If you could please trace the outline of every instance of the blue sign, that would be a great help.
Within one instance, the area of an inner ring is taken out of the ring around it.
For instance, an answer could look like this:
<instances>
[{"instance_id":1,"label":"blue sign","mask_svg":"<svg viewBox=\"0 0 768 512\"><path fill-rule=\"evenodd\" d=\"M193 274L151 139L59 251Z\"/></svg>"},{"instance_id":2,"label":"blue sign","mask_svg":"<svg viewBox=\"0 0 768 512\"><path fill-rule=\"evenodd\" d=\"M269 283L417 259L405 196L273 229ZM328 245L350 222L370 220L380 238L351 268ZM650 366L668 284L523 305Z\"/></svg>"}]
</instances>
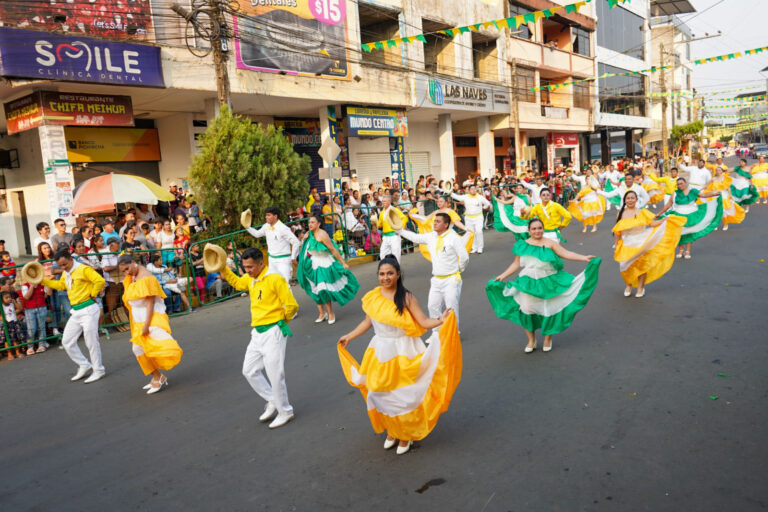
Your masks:
<instances>
[{"instance_id":1,"label":"blue sign","mask_svg":"<svg viewBox=\"0 0 768 512\"><path fill-rule=\"evenodd\" d=\"M152 46L90 38L77 35L65 35L46 32L0 27L0 75L5 76L68 81L101 83L121 85L165 87L160 60L160 48Z\"/></svg>"}]
</instances>

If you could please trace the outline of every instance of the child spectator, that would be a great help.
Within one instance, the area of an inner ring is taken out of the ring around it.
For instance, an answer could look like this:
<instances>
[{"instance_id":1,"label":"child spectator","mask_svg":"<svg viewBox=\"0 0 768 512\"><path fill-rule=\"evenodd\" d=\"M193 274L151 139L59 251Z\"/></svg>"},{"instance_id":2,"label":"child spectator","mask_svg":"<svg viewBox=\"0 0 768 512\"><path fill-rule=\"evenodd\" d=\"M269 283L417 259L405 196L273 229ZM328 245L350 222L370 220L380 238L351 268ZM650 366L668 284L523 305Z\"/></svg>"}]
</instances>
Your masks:
<instances>
[{"instance_id":1,"label":"child spectator","mask_svg":"<svg viewBox=\"0 0 768 512\"><path fill-rule=\"evenodd\" d=\"M46 322L47 313L45 288L40 284L32 285L24 283L22 286L19 294L22 299L24 309L28 338L34 340L39 339L37 353L43 352L50 346L45 339L47 337ZM27 351L27 355L33 355L35 351L32 345L28 345Z\"/></svg>"},{"instance_id":2,"label":"child spectator","mask_svg":"<svg viewBox=\"0 0 768 512\"><path fill-rule=\"evenodd\" d=\"M183 259L185 254L185 250L189 248L190 238L187 233L182 226L178 226L175 230L175 236L174 240L173 245L176 249L176 256Z\"/></svg>"},{"instance_id":3,"label":"child spectator","mask_svg":"<svg viewBox=\"0 0 768 512\"><path fill-rule=\"evenodd\" d=\"M0 273L3 277L16 278L16 273L15 264L10 255L9 251L2 250L0 253L0 266L3 270L0 271Z\"/></svg>"},{"instance_id":4,"label":"child spectator","mask_svg":"<svg viewBox=\"0 0 768 512\"><path fill-rule=\"evenodd\" d=\"M15 347L16 357L20 358L23 357L20 345L26 343L27 338L24 326L17 320L16 308L12 292L4 290L0 293L2 297L2 314L4 322L4 327L0 333L0 345L7 347L7 360L13 360L14 358L12 347Z\"/></svg>"}]
</instances>

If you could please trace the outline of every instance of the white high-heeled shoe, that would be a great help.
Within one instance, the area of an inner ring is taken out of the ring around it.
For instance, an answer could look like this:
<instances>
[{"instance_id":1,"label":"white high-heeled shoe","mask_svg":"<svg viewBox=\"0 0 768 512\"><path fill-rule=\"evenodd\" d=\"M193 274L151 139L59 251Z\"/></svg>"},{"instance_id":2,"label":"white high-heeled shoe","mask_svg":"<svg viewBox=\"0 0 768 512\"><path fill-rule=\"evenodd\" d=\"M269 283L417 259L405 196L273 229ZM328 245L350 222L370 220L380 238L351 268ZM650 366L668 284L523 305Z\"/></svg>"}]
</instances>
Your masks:
<instances>
[{"instance_id":1,"label":"white high-heeled shoe","mask_svg":"<svg viewBox=\"0 0 768 512\"><path fill-rule=\"evenodd\" d=\"M643 288L640 292L640 290L636 293L635 297L637 298L641 298L644 297L645 293L645 289Z\"/></svg>"},{"instance_id":2,"label":"white high-heeled shoe","mask_svg":"<svg viewBox=\"0 0 768 512\"><path fill-rule=\"evenodd\" d=\"M384 443L383 446L385 450L388 450L395 446L396 442L397 444L397 439L391 439L387 438Z\"/></svg>"},{"instance_id":3,"label":"white high-heeled shoe","mask_svg":"<svg viewBox=\"0 0 768 512\"><path fill-rule=\"evenodd\" d=\"M327 322L329 324L327 325L332 325L336 323L336 317L335 317L332 319L329 318Z\"/></svg>"},{"instance_id":4,"label":"white high-heeled shoe","mask_svg":"<svg viewBox=\"0 0 768 512\"><path fill-rule=\"evenodd\" d=\"M537 341L535 341L533 347L526 346L524 350L525 353L530 353L534 351L537 347Z\"/></svg>"},{"instance_id":5,"label":"white high-heeled shoe","mask_svg":"<svg viewBox=\"0 0 768 512\"><path fill-rule=\"evenodd\" d=\"M322 317L318 317L315 321L314 323L321 323L326 320L327 320L328 316L327 313L324 313Z\"/></svg>"},{"instance_id":6,"label":"white high-heeled shoe","mask_svg":"<svg viewBox=\"0 0 768 512\"><path fill-rule=\"evenodd\" d=\"M542 348L542 352L548 352L552 350L553 346L553 342L551 341L549 346L548 347L543 345Z\"/></svg>"},{"instance_id":7,"label":"white high-heeled shoe","mask_svg":"<svg viewBox=\"0 0 768 512\"><path fill-rule=\"evenodd\" d=\"M408 452L412 444L412 441L408 441L407 445L403 446L398 445L396 452L397 455L402 455Z\"/></svg>"},{"instance_id":8,"label":"white high-heeled shoe","mask_svg":"<svg viewBox=\"0 0 768 512\"><path fill-rule=\"evenodd\" d=\"M158 392L168 385L168 380L164 375L160 382L159 386L155 387L150 384L150 388L147 392L148 395L150 395Z\"/></svg>"},{"instance_id":9,"label":"white high-heeled shoe","mask_svg":"<svg viewBox=\"0 0 768 512\"><path fill-rule=\"evenodd\" d=\"M632 293L631 289L627 290L626 288L623 293L624 295L624 297L629 297Z\"/></svg>"}]
</instances>

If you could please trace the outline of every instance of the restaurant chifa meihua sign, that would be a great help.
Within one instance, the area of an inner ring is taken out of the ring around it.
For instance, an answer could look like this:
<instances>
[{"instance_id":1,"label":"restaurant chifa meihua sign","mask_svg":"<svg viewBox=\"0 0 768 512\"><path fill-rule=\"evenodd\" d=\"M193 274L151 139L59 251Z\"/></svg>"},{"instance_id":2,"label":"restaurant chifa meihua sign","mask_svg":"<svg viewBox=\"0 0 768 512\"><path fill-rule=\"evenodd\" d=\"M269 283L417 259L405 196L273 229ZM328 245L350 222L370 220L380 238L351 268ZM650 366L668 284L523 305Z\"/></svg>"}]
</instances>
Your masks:
<instances>
[{"instance_id":1,"label":"restaurant chifa meihua sign","mask_svg":"<svg viewBox=\"0 0 768 512\"><path fill-rule=\"evenodd\" d=\"M37 91L29 95L4 104L8 134L12 134L45 125L88 126L111 126L130 127L134 126L134 121L131 98L126 96L62 93L50 91Z\"/></svg>"}]
</instances>

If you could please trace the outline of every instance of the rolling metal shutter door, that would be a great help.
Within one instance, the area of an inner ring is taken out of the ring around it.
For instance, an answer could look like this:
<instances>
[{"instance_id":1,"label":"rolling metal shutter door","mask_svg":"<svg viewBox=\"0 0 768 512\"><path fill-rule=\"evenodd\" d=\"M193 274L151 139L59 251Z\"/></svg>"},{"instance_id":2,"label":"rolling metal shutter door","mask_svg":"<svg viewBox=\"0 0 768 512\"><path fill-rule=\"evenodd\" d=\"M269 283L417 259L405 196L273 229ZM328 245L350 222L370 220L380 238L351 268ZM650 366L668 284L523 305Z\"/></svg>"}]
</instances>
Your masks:
<instances>
[{"instance_id":1,"label":"rolling metal shutter door","mask_svg":"<svg viewBox=\"0 0 768 512\"><path fill-rule=\"evenodd\" d=\"M432 173L430 162L430 156L429 152L406 152L406 171L407 179L414 186L420 175L426 176Z\"/></svg>"},{"instance_id":2,"label":"rolling metal shutter door","mask_svg":"<svg viewBox=\"0 0 768 512\"><path fill-rule=\"evenodd\" d=\"M391 175L391 162L389 153L360 153L356 155L354 167L358 176L358 182L367 187L368 184L374 184L377 188L384 178Z\"/></svg>"}]
</instances>

